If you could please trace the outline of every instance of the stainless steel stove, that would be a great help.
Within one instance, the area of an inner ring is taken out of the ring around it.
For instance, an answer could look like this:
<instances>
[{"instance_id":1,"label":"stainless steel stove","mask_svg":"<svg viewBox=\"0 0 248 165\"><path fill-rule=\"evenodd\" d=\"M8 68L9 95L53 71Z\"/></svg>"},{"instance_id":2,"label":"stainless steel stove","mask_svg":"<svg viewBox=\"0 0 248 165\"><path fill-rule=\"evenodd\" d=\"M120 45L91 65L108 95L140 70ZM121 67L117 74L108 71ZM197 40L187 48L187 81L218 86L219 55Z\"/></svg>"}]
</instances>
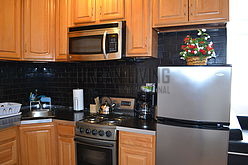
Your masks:
<instances>
[{"instance_id":1,"label":"stainless steel stove","mask_svg":"<svg viewBox=\"0 0 248 165\"><path fill-rule=\"evenodd\" d=\"M117 141L118 139L116 127L131 116L129 115L133 113L134 105L134 99L120 98L110 98L116 104L117 108L114 113L107 115L102 115L98 114L90 115L81 120L76 122L75 140L76 146L76 159L78 165L84 164L97 165L101 164L102 165L117 165L117 155L118 150L117 146L118 142ZM126 109L123 111L124 107Z\"/></svg>"},{"instance_id":2,"label":"stainless steel stove","mask_svg":"<svg viewBox=\"0 0 248 165\"><path fill-rule=\"evenodd\" d=\"M80 121L76 122L76 135L78 136L82 136L92 138L108 140L117 140L117 137L116 126L126 119L128 118L128 116L118 115L110 114L112 115L91 115Z\"/></svg>"}]
</instances>

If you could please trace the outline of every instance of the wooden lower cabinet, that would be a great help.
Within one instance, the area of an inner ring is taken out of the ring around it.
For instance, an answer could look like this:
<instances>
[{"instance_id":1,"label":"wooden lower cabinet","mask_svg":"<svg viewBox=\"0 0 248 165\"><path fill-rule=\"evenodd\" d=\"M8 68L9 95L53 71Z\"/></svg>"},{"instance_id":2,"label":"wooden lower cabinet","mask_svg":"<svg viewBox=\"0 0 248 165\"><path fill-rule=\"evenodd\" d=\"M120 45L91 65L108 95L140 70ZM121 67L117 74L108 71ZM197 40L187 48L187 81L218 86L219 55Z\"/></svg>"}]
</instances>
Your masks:
<instances>
[{"instance_id":1,"label":"wooden lower cabinet","mask_svg":"<svg viewBox=\"0 0 248 165\"><path fill-rule=\"evenodd\" d=\"M3 165L14 165L18 164L17 146L17 127L10 127L12 128L7 128L0 131L0 164Z\"/></svg>"},{"instance_id":2,"label":"wooden lower cabinet","mask_svg":"<svg viewBox=\"0 0 248 165\"><path fill-rule=\"evenodd\" d=\"M147 135L138 133L134 133L130 132L120 131L119 134L119 165L155 165L155 135Z\"/></svg>"},{"instance_id":3,"label":"wooden lower cabinet","mask_svg":"<svg viewBox=\"0 0 248 165\"><path fill-rule=\"evenodd\" d=\"M58 161L59 165L75 165L75 152L74 133L74 122L66 121L56 121L57 132L58 150Z\"/></svg>"},{"instance_id":4,"label":"wooden lower cabinet","mask_svg":"<svg viewBox=\"0 0 248 165\"><path fill-rule=\"evenodd\" d=\"M57 163L56 160L56 146L55 135L54 124L52 123L42 123L40 124L26 124L22 125L19 127L20 139L20 148L21 164L24 165L54 165Z\"/></svg>"}]
</instances>

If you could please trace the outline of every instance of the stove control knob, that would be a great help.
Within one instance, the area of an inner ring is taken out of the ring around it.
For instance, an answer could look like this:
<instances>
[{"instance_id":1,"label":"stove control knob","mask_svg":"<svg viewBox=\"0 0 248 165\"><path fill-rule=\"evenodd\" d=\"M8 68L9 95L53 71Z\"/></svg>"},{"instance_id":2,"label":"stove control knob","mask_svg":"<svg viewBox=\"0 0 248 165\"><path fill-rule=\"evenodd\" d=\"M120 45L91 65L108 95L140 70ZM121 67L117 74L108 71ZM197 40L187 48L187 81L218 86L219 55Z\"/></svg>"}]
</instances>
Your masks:
<instances>
[{"instance_id":1,"label":"stove control knob","mask_svg":"<svg viewBox=\"0 0 248 165\"><path fill-rule=\"evenodd\" d=\"M111 137L112 136L112 132L110 131L106 131L106 135L107 137Z\"/></svg>"},{"instance_id":2,"label":"stove control knob","mask_svg":"<svg viewBox=\"0 0 248 165\"><path fill-rule=\"evenodd\" d=\"M99 133L100 136L104 136L104 131L102 130L100 130Z\"/></svg>"},{"instance_id":3,"label":"stove control knob","mask_svg":"<svg viewBox=\"0 0 248 165\"><path fill-rule=\"evenodd\" d=\"M93 130L92 131L92 135L97 135L97 130L95 129Z\"/></svg>"},{"instance_id":4,"label":"stove control knob","mask_svg":"<svg viewBox=\"0 0 248 165\"><path fill-rule=\"evenodd\" d=\"M91 130L90 129L86 129L86 134L90 134L91 132Z\"/></svg>"},{"instance_id":5,"label":"stove control knob","mask_svg":"<svg viewBox=\"0 0 248 165\"><path fill-rule=\"evenodd\" d=\"M84 131L84 129L83 128L79 128L80 133L83 133Z\"/></svg>"}]
</instances>

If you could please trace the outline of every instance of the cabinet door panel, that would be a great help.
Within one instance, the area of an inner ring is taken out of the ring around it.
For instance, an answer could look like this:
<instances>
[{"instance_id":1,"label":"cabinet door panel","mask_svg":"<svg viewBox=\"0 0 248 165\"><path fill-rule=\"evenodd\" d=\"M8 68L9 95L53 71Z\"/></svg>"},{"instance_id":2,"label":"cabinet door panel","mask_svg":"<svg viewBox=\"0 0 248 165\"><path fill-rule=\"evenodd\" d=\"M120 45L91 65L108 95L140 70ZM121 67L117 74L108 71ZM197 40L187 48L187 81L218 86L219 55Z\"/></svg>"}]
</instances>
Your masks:
<instances>
[{"instance_id":1,"label":"cabinet door panel","mask_svg":"<svg viewBox=\"0 0 248 165\"><path fill-rule=\"evenodd\" d=\"M56 8L57 6L56 15L56 60L60 60L65 61L67 60L68 48L68 38L67 34L68 32L68 28L70 24L70 19L71 15L70 14L71 0L56 0Z\"/></svg>"},{"instance_id":2,"label":"cabinet door panel","mask_svg":"<svg viewBox=\"0 0 248 165\"><path fill-rule=\"evenodd\" d=\"M75 150L74 139L72 138L65 137L59 136L58 139L59 156L59 164L62 165L75 165Z\"/></svg>"},{"instance_id":3,"label":"cabinet door panel","mask_svg":"<svg viewBox=\"0 0 248 165\"><path fill-rule=\"evenodd\" d=\"M190 0L190 4L189 11L190 15L189 16L189 20L193 22L194 21L199 21L224 20L228 21L228 13L229 1L227 0Z\"/></svg>"},{"instance_id":4,"label":"cabinet door panel","mask_svg":"<svg viewBox=\"0 0 248 165\"><path fill-rule=\"evenodd\" d=\"M20 129L20 134L21 154L21 160L23 165L52 165L56 164L55 149L55 141L54 137L55 137L54 131L54 127L52 125L46 124L41 124L35 125L31 124L28 126L21 126Z\"/></svg>"},{"instance_id":5,"label":"cabinet door panel","mask_svg":"<svg viewBox=\"0 0 248 165\"><path fill-rule=\"evenodd\" d=\"M152 152L141 150L135 150L135 148L127 147L121 147L120 150L121 154L120 155L121 158L120 165L155 165L152 162Z\"/></svg>"},{"instance_id":6,"label":"cabinet door panel","mask_svg":"<svg viewBox=\"0 0 248 165\"><path fill-rule=\"evenodd\" d=\"M41 0L37 1L33 0L25 0L24 3L24 58L27 59L53 59L53 58L55 54L55 8L54 10L55 1L53 0Z\"/></svg>"},{"instance_id":7,"label":"cabinet door panel","mask_svg":"<svg viewBox=\"0 0 248 165\"><path fill-rule=\"evenodd\" d=\"M100 0L100 20L111 20L124 18L124 0Z\"/></svg>"},{"instance_id":8,"label":"cabinet door panel","mask_svg":"<svg viewBox=\"0 0 248 165\"><path fill-rule=\"evenodd\" d=\"M84 23L95 22L96 20L96 0L73 0L73 4L72 9L74 11L73 22L75 24Z\"/></svg>"},{"instance_id":9,"label":"cabinet door panel","mask_svg":"<svg viewBox=\"0 0 248 165\"><path fill-rule=\"evenodd\" d=\"M150 53L151 46L149 44L151 40L151 35L152 31L151 24L151 15L149 12L151 8L151 1L149 0L134 0L136 1L131 0L127 0L126 6L127 8L126 18L127 30L127 42L126 40L127 48L127 56L131 57L132 56L148 56Z\"/></svg>"},{"instance_id":10,"label":"cabinet door panel","mask_svg":"<svg viewBox=\"0 0 248 165\"><path fill-rule=\"evenodd\" d=\"M16 137L17 131L16 127L11 127L13 128L10 128L0 131L0 164L3 165L17 164L17 142Z\"/></svg>"},{"instance_id":11,"label":"cabinet door panel","mask_svg":"<svg viewBox=\"0 0 248 165\"><path fill-rule=\"evenodd\" d=\"M153 25L155 26L164 25L168 25L172 24L188 22L188 0L154 0L153 17Z\"/></svg>"},{"instance_id":12,"label":"cabinet door panel","mask_svg":"<svg viewBox=\"0 0 248 165\"><path fill-rule=\"evenodd\" d=\"M20 42L21 30L20 22L21 18L21 0L1 0L0 11L0 57L7 58L21 58Z\"/></svg>"}]
</instances>

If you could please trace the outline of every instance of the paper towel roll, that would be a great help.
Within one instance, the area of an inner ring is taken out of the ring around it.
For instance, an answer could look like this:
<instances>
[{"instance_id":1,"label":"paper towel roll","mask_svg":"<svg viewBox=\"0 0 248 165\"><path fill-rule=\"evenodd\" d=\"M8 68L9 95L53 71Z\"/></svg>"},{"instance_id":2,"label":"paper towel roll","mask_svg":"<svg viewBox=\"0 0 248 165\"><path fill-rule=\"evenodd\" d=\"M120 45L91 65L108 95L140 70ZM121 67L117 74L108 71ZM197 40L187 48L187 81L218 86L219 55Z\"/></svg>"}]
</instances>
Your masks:
<instances>
[{"instance_id":1,"label":"paper towel roll","mask_svg":"<svg viewBox=\"0 0 248 165\"><path fill-rule=\"evenodd\" d=\"M83 89L73 89L73 107L75 111L79 111L84 109L84 100Z\"/></svg>"}]
</instances>

